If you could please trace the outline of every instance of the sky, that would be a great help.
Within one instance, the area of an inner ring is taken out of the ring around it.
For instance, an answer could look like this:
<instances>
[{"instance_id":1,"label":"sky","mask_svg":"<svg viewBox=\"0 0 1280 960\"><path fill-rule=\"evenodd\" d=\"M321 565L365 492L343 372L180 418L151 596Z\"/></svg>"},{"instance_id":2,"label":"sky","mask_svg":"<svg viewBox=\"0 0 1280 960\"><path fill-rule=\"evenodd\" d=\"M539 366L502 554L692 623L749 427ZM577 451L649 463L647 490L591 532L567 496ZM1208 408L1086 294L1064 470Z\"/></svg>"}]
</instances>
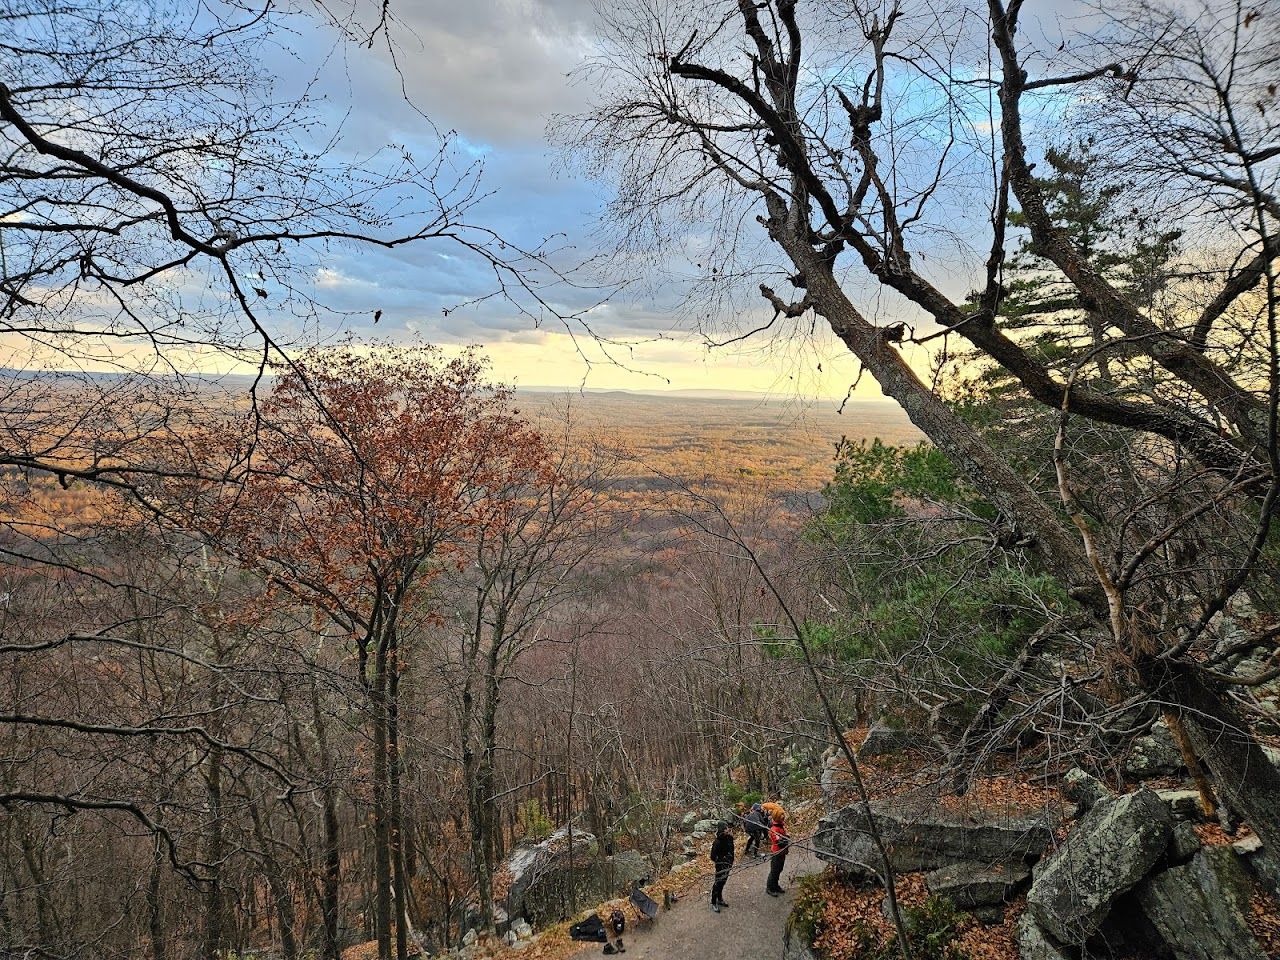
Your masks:
<instances>
[{"instance_id":1,"label":"sky","mask_svg":"<svg viewBox=\"0 0 1280 960\"><path fill-rule=\"evenodd\" d=\"M574 283L542 288L554 311L536 317L497 295L491 266L449 240L428 240L393 248L335 245L298 260L302 276L290 278L326 307L319 322L285 295L275 277L263 277L260 308L292 343L332 342L346 336L393 343L426 342L453 351L479 346L490 356L495 379L523 386L655 390L714 389L833 399L878 397L878 387L822 322L809 315L779 324L774 333L725 346L713 345L764 323L772 312L748 283L738 299L691 306L686 295L720 254L712 246L713 232L694 221L660 263L614 258L607 214L611 187L584 175L571 149L553 143L572 127L564 118L586 114L597 92L584 66L601 53L602 11L617 14L627 0L392 0L390 29L362 44L318 15L351 2L360 19L381 8L380 0L293 0L297 7L273 4L273 19L251 57L274 86L274 101L288 105L304 95L317 123L283 146L305 159L312 150L338 163L375 164L405 152L425 162L448 144L440 181L478 184L464 220L520 248L550 250L553 263L572 272ZM986 230L986 183L971 168L930 196L931 221L916 226L922 248L911 252L945 293L962 298L986 255L970 241ZM913 165L929 177L941 145L950 135L938 86L918 73L900 90L891 90L906 116L892 176L910 178ZM222 280L198 276L192 268L176 284L183 321L212 300L211 316L230 303ZM856 306L878 322L920 319L899 301L865 279L845 284ZM843 39L810 32L805 69L850 69ZM753 257L784 276L783 258L748 215L740 232L761 246ZM245 373L235 362L173 353L152 362ZM120 0L143 11L184 10L189 0ZM903 346L908 363L927 376L933 348ZM24 361L8 338L7 366L37 366L42 356ZM118 306L80 292L82 305L111 314ZM239 0L224 0L233 16L258 20ZM1052 13L1069 0L1041 0L1036 8ZM120 365L130 358L93 356L88 361ZM190 9L207 11L223 0L209 0ZM680 0L651 0L681 11ZM828 61L812 51L829 43ZM158 120L168 122L167 101Z\"/></svg>"},{"instance_id":2,"label":"sky","mask_svg":"<svg viewBox=\"0 0 1280 960\"><path fill-rule=\"evenodd\" d=\"M319 85L329 125L341 125L345 143L396 143L426 153L435 142L430 124L454 134L456 164L480 163L485 198L467 217L524 246L552 237L562 264L590 259L607 243L602 221L608 188L578 173L565 151L548 143L548 125L588 108L592 90L575 71L598 50L599 16L591 0L395 0L394 52L378 42L371 50L337 43L327 31L299 32L277 69L284 83L293 57L320 65ZM857 380L856 397L880 397L873 380L858 377L858 364L823 327L813 337L761 339L730 347L710 348L680 306L683 292L679 263L660 280L605 271L581 274L589 289L564 293L569 309L591 308L585 319L617 343L606 348L553 319L539 324L498 299L470 309L453 306L493 286L484 268L443 243L428 243L394 251L338 251L314 276L318 294L330 306L350 313L349 332L394 340L419 339L453 349L479 343L490 356L496 378L524 385L650 390L683 389L741 390L786 396L842 398ZM765 314L763 302L714 319L724 329L756 325ZM921 349L913 359L923 370L928 358ZM375 330L370 319L375 309L384 312ZM633 282L619 291L610 286L621 279Z\"/></svg>"}]
</instances>

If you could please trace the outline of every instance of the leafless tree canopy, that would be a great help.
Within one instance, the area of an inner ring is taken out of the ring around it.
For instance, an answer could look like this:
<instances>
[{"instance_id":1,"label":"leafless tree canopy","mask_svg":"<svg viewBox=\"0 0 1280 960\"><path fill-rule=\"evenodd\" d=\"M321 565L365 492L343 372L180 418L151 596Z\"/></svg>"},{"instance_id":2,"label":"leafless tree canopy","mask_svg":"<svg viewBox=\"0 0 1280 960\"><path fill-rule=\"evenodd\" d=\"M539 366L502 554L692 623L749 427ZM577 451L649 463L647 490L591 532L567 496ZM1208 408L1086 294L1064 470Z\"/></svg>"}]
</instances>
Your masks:
<instances>
[{"instance_id":1,"label":"leafless tree canopy","mask_svg":"<svg viewBox=\"0 0 1280 960\"><path fill-rule=\"evenodd\" d=\"M1277 197L1275 4L1115 5L1055 21L1018 1L985 4L736 2L673 4L643 0L611 13L607 48L588 74L601 91L598 108L575 125L586 168L616 184L615 221L625 242L666 252L707 251L707 284L755 285L776 325L818 315L996 510L1000 542L1016 544L1059 579L1088 614L1142 696L1182 710L1223 791L1247 811L1258 832L1278 840L1269 773L1251 733L1244 689L1277 676L1270 617L1244 613L1244 636L1225 627L1269 591L1268 547L1280 477L1277 441ZM1157 277L1113 268L1070 229L1074 211L1054 194L1046 157L1084 142L1090 158L1075 192L1099 191L1124 208L1136 252L1176 246ZM967 418L955 381L926 382L903 356L907 342L966 352L965 370L999 371L1036 457ZM1018 290L1011 260L1018 247L1036 263L1036 280L1060 285L1059 302L1030 321L1013 316ZM1223 670L1228 659L1258 653L1244 673ZM897 323L876 323L881 304Z\"/></svg>"}]
</instances>

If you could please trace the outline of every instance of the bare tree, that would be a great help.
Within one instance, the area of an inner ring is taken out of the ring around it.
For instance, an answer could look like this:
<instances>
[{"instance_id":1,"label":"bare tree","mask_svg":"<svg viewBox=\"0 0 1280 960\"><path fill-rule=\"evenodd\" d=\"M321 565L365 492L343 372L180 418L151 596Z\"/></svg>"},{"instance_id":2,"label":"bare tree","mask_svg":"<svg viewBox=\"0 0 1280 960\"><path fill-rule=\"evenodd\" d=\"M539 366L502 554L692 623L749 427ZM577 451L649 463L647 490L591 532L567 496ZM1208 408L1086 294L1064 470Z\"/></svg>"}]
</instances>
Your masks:
<instances>
[{"instance_id":1,"label":"bare tree","mask_svg":"<svg viewBox=\"0 0 1280 960\"><path fill-rule=\"evenodd\" d=\"M536 465L527 474L515 476L507 488L493 493L508 512L504 523L479 532L468 552L468 562L446 576L443 586L449 609L444 648L434 651L430 658L453 696L471 834L471 852L482 920L492 923L492 876L501 851L496 754L500 747L499 714L504 693L512 682L521 680L521 660L536 645L572 632L557 628L556 619L590 590L591 560L609 542L614 525L605 506L611 471L609 454L592 448L589 440L577 439L566 421L556 461Z\"/></svg>"},{"instance_id":2,"label":"bare tree","mask_svg":"<svg viewBox=\"0 0 1280 960\"><path fill-rule=\"evenodd\" d=\"M995 508L1007 535L1057 576L1109 641L1131 682L1178 713L1220 786L1269 844L1280 845L1279 778L1234 703L1233 687L1269 676L1237 677L1213 667L1217 618L1258 570L1280 486L1276 457L1274 111L1266 112L1276 43L1262 26L1276 11L1225 4L1190 11L1141 5L1112 16L1094 34L1036 48L1018 33L1023 4L997 1L943 12L927 5L706 2L695 7L642 0L609 16L607 49L590 74L601 92L598 108L574 127L590 168L612 178L618 192L614 212L624 242L670 254L690 228L722 231L706 249L707 285L739 289L754 282L772 314L761 329L788 329L812 310ZM1148 516L1155 531L1148 540L1092 522L1074 495L1074 445L1060 433L1055 488L1037 487L906 362L901 343L957 338L1006 372L1027 402L1060 414L1063 428L1082 422L1126 431L1151 454L1189 465L1213 493L1161 524L1150 518L1171 505L1167 495L1133 497L1127 509ZM1227 267L1179 288L1203 296L1198 310L1163 311L1106 276L1068 237L1048 206L1031 157L1060 127L1063 114L1072 123L1132 138L1129 155L1144 154L1148 183L1131 184L1133 203L1148 203L1159 184L1153 232L1182 216ZM1003 321L1010 215L1016 212L1037 253L1071 286L1086 309L1082 317L1060 320L1052 335L1064 349L1083 330L1096 335L1061 366ZM1206 545L1197 573L1166 567L1156 579L1180 581L1180 591L1147 591L1146 574L1176 532L1227 502L1250 518L1240 533ZM879 327L858 304L860 284L888 292L905 322ZM937 235L947 237L972 294L953 293L955 264L938 250ZM789 264L779 269L748 237L754 224ZM1103 352L1125 371L1112 383L1097 379L1093 362ZM1262 623L1241 644L1275 650ZM1036 125L1037 111L1049 111L1060 122ZM1076 111L1067 92L1097 105ZM1257 330L1252 355L1239 335Z\"/></svg>"}]
</instances>

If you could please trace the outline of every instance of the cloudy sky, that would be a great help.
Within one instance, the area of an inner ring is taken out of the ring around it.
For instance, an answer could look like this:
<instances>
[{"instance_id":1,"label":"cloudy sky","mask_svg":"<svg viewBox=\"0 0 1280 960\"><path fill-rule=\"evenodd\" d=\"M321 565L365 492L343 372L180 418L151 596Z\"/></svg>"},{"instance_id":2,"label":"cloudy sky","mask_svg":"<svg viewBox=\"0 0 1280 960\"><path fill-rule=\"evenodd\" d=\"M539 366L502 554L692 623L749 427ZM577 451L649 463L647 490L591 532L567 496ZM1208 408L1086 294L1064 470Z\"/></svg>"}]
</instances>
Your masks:
<instances>
[{"instance_id":1,"label":"cloudy sky","mask_svg":"<svg viewBox=\"0 0 1280 960\"><path fill-rule=\"evenodd\" d=\"M560 262L588 259L606 243L601 221L607 189L577 173L563 150L548 143L548 127L557 116L579 114L590 104L591 86L575 71L597 51L598 15L592 0L395 0L394 55L377 44L372 51L338 43L324 31L299 35L294 52L306 62L321 63L321 86L331 123L341 123L347 143L395 143L428 153L434 141L424 113L439 130L455 132L455 163L480 162L485 198L467 217L522 245L535 245L547 237L564 250ZM391 252L340 252L314 277L324 302L354 315L350 328L359 333L452 345L481 344L492 357L497 377L527 385L585 385L592 388L733 389L789 395L843 397L858 371L841 346L821 335L810 341L751 342L732 348L709 348L679 307L683 291L680 262L659 277L623 277L617 267L586 275L598 288L560 294L571 309L595 304L618 280L637 280L590 311L590 323L620 342L607 356L588 337L576 339L554 321L540 326L497 299L469 309L444 311L493 287L483 267L444 244L421 244ZM756 315L714 317L723 329L759 321ZM859 397L880 395L869 378L859 386ZM376 331L358 317L384 311Z\"/></svg>"}]
</instances>

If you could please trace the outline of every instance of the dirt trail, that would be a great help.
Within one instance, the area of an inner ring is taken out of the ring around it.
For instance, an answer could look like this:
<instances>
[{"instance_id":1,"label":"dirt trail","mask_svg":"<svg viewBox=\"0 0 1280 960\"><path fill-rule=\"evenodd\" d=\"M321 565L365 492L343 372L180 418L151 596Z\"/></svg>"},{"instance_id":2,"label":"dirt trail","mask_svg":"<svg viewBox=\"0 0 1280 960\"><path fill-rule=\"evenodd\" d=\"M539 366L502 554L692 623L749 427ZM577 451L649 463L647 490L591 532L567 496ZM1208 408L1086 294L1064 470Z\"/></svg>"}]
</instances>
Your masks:
<instances>
[{"instance_id":1,"label":"dirt trail","mask_svg":"<svg viewBox=\"0 0 1280 960\"><path fill-rule=\"evenodd\" d=\"M668 911L660 911L657 920L645 926L630 923L624 939L626 960L778 960L782 956L784 927L799 878L821 870L822 864L811 852L795 846L789 856L782 878L785 895L774 898L764 893L769 860L739 859L724 891L724 898L731 905L718 914L711 911L709 903L710 877L693 887ZM574 959L601 955L602 945L590 945L573 954Z\"/></svg>"}]
</instances>

